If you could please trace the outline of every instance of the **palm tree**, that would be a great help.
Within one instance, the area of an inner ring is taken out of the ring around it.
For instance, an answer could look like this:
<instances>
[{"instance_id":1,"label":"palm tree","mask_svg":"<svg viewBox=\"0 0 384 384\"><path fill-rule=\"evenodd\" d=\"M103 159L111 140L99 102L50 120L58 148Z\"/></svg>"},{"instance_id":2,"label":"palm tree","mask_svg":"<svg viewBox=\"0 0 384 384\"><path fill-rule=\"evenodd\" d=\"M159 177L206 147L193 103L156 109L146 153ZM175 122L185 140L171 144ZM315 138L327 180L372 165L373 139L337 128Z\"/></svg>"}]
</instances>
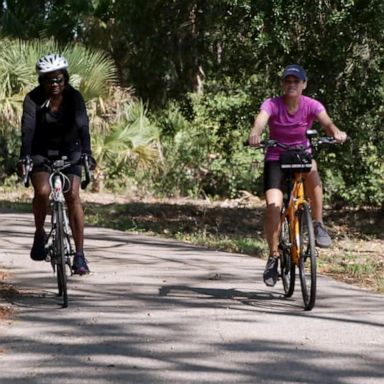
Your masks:
<instances>
[{"instance_id":1,"label":"palm tree","mask_svg":"<svg viewBox=\"0 0 384 384\"><path fill-rule=\"evenodd\" d=\"M26 93L37 85L37 77L35 71L35 64L38 58L45 54L55 52L63 52L70 64L69 71L71 75L71 83L81 91L88 106L90 116L96 118L99 105L103 105L103 98L108 95L109 87L116 82L116 71L113 61L101 52L91 51L79 45L68 45L62 51L53 40L23 41L19 40L1 39L0 44L0 140L5 141L11 136L19 135L19 127L22 111L22 103Z\"/></svg>"},{"instance_id":2,"label":"palm tree","mask_svg":"<svg viewBox=\"0 0 384 384\"><path fill-rule=\"evenodd\" d=\"M92 140L93 152L98 164L95 176L94 191L100 191L103 187L104 181L109 170L120 170L120 174L127 175L138 172L150 170L154 173L162 168L162 156L158 128L152 124L146 116L146 109L142 102L131 99L131 101L121 104L115 113L113 120L109 126L108 131L102 135L93 135Z\"/></svg>"},{"instance_id":3,"label":"palm tree","mask_svg":"<svg viewBox=\"0 0 384 384\"><path fill-rule=\"evenodd\" d=\"M0 41L0 145L13 146L5 152L14 154L11 160L7 155L0 166L5 167L5 163L15 161L17 151L15 141L9 139L19 135L19 127L22 110L22 102L27 92L37 85L37 80L34 68L37 59L47 53L62 52L69 62L70 81L73 86L80 90L85 100L90 118L91 134L95 156L100 168L99 175L103 177L114 167L121 169L128 169L128 165L137 169L144 169L159 163L160 149L157 129L149 122L144 105L133 98L131 89L122 89L117 86L116 68L112 60L104 54L98 51L91 51L80 45L72 44L60 49L57 43L52 40L25 41L4 39Z\"/></svg>"}]
</instances>

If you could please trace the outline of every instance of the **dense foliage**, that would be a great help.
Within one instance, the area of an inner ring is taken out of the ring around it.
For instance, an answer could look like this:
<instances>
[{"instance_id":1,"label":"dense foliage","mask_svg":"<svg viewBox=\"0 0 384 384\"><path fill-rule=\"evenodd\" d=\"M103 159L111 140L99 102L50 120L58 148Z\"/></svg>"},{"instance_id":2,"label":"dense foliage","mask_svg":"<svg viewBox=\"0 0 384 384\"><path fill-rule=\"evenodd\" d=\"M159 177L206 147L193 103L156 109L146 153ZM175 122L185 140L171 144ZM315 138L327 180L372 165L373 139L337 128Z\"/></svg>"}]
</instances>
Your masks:
<instances>
[{"instance_id":1,"label":"dense foliage","mask_svg":"<svg viewBox=\"0 0 384 384\"><path fill-rule=\"evenodd\" d=\"M260 155L242 146L262 99L280 93L279 75L286 64L297 62L306 68L309 75L307 94L322 101L336 124L348 133L351 140L343 146L325 151L319 155L328 199L335 203L383 205L384 199L384 132L381 126L384 112L384 3L380 0L293 0L289 2L282 0L125 0L73 0L57 1L37 0L30 2L7 0L0 7L2 20L1 35L29 40L33 38L53 38L61 45L78 42L90 49L101 49L112 58L116 66L119 84L123 87L133 86L136 95L149 105L148 124L159 128L161 145L161 164L154 173L141 168L129 176L146 189L164 194L235 196L243 189L260 192ZM107 165L115 175L123 173L122 162ZM1 96L1 106L6 100Z\"/></svg>"},{"instance_id":2,"label":"dense foliage","mask_svg":"<svg viewBox=\"0 0 384 384\"><path fill-rule=\"evenodd\" d=\"M156 169L160 155L158 148L158 130L147 120L145 107L142 102L134 99L129 89L122 89L116 85L116 69L112 60L100 52L87 50L82 46L72 44L60 48L63 53L70 63L70 83L80 90L87 105L93 134L91 136L94 155L98 163L96 178L94 185L96 189L100 188L105 184L109 185L122 184L137 170ZM20 123L22 111L22 104L25 94L37 85L37 79L34 70L36 59L48 51L53 52L58 51L59 47L55 42L42 40L27 42L3 39L0 48L0 143L2 150L0 159L1 179L5 179L14 172L19 153L20 143Z\"/></svg>"}]
</instances>

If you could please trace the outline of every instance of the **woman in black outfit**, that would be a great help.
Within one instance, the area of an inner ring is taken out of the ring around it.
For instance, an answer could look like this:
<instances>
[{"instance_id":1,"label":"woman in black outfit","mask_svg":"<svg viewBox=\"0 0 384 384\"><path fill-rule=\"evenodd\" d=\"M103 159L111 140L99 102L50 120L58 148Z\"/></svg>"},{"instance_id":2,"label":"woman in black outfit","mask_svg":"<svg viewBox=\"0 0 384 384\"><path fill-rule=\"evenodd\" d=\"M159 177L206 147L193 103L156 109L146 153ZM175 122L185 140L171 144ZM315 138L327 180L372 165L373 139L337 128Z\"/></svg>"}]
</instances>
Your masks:
<instances>
[{"instance_id":1,"label":"woman in black outfit","mask_svg":"<svg viewBox=\"0 0 384 384\"><path fill-rule=\"evenodd\" d=\"M36 64L39 85L26 95L23 106L21 160L30 157L34 164L31 174L31 181L34 188L33 209L36 229L31 254L32 260L44 260L46 255L45 244L47 236L44 229L44 224L48 208L50 191L49 178L49 172L41 163L42 158L56 159L65 156L72 160L80 159L81 154L91 155L91 151L88 116L82 95L69 84L68 63L63 56L56 54L51 54L41 57ZM71 189L64 194L68 208L69 218L76 249L73 265L73 272L81 275L89 272L83 249L84 215L79 195L81 176L81 166L73 166L64 170L71 181Z\"/></svg>"}]
</instances>

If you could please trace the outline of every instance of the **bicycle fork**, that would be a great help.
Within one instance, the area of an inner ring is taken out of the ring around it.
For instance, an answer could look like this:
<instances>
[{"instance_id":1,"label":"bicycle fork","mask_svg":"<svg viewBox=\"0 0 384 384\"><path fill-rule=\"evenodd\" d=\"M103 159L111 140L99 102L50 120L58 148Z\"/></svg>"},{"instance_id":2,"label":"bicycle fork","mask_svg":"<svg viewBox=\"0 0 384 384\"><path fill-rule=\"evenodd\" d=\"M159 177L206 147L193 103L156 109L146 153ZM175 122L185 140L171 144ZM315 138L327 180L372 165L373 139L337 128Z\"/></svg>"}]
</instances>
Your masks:
<instances>
[{"instance_id":1,"label":"bicycle fork","mask_svg":"<svg viewBox=\"0 0 384 384\"><path fill-rule=\"evenodd\" d=\"M290 200L288 206L288 210L287 214L289 218L290 231L291 251L292 262L297 266L299 262L300 251L300 225L298 216L300 211L301 204L305 201L304 196L304 186L302 182L296 182L295 185L294 190L290 197Z\"/></svg>"},{"instance_id":2,"label":"bicycle fork","mask_svg":"<svg viewBox=\"0 0 384 384\"><path fill-rule=\"evenodd\" d=\"M69 228L70 228L66 205L65 204L65 200L62 192L63 184L62 178L58 175L55 175L53 179L52 186L53 187L51 193L52 194L51 201L51 231L47 239L51 239L50 245L47 250L48 257L47 261L51 261L51 263L54 273L56 270L56 261L52 255L54 254L53 245L56 241L57 221L57 214L58 210L62 210L63 214L64 244L64 248L65 262L71 269L71 263L70 258L74 253L70 242L69 235Z\"/></svg>"}]
</instances>

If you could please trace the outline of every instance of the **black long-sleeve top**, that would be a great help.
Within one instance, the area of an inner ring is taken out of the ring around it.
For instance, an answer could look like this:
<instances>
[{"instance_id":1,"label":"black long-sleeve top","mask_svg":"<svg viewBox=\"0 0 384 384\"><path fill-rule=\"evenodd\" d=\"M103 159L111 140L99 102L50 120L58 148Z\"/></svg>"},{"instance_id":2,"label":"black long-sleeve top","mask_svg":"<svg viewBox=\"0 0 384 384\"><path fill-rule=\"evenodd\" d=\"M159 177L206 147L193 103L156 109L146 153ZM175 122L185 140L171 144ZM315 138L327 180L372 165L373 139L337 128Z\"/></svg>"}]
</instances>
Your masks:
<instances>
[{"instance_id":1,"label":"black long-sleeve top","mask_svg":"<svg viewBox=\"0 0 384 384\"><path fill-rule=\"evenodd\" d=\"M48 156L49 151L59 151L60 155L67 155L73 152L78 152L91 154L91 149L89 129L89 121L84 101L82 95L70 85L67 85L63 91L63 99L58 112L51 112L47 106L47 97L41 85L40 85L27 94L24 100L23 106L22 125L22 142L20 154L22 158L28 155L37 155Z\"/></svg>"}]
</instances>

